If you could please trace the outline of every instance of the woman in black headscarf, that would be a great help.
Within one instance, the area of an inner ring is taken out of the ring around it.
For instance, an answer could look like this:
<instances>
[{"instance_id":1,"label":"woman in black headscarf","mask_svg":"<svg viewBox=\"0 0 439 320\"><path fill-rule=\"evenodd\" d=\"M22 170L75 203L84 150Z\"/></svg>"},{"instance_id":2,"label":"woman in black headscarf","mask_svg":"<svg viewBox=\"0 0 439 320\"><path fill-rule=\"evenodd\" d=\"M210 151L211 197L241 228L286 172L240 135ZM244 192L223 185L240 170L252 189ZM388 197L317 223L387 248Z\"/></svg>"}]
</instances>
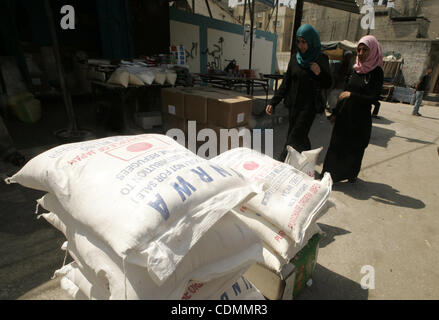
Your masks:
<instances>
[{"instance_id":1,"label":"woman in black headscarf","mask_svg":"<svg viewBox=\"0 0 439 320\"><path fill-rule=\"evenodd\" d=\"M290 61L281 86L269 103L266 108L266 113L271 116L275 107L283 98L285 106L289 109L289 128L287 138L287 143L279 160L284 161L287 154L287 145L292 146L296 151L301 152L306 151L311 149L311 145L308 135L316 115L319 110L324 108L322 102L321 89L327 89L331 87L332 81L329 66L329 60L327 56L321 52L321 44L318 32L310 24L305 24L298 29L297 34L297 44L299 49L297 55L293 56Z\"/></svg>"}]
</instances>

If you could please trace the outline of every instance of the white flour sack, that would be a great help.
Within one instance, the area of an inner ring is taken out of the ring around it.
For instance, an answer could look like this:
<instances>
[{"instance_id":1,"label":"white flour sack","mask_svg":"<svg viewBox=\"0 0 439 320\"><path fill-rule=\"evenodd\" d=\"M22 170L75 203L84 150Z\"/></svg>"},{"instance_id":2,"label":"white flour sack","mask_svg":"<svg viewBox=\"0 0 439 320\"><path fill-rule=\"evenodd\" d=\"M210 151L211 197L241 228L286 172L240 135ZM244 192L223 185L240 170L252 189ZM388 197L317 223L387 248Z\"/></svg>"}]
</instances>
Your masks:
<instances>
[{"instance_id":1,"label":"white flour sack","mask_svg":"<svg viewBox=\"0 0 439 320\"><path fill-rule=\"evenodd\" d=\"M63 208L77 221L84 225L89 231L94 233L113 249L117 254L128 262L147 267L159 283L163 283L174 271L177 265L204 233L232 208L249 199L259 192L262 185L252 184L241 175L233 170L202 159L180 145L172 139L162 135L147 134L136 136L122 136L60 146L44 153L29 161L24 168L11 178L7 179L6 183L18 183L26 187L46 191L56 196Z\"/></svg>"},{"instance_id":2,"label":"white flour sack","mask_svg":"<svg viewBox=\"0 0 439 320\"><path fill-rule=\"evenodd\" d=\"M246 225L256 233L262 241L272 249L286 261L290 261L303 247L303 245L299 245L292 240L283 230L269 222L260 214L243 205L232 210L231 212ZM314 222L307 229L305 233L303 244L305 244L316 234L321 232L320 228Z\"/></svg>"},{"instance_id":3,"label":"white flour sack","mask_svg":"<svg viewBox=\"0 0 439 320\"><path fill-rule=\"evenodd\" d=\"M327 172L321 182L315 180L291 166L277 161L254 150L243 148L239 148L228 151L213 159L215 163L231 167L252 181L266 182L269 187L264 193L259 194L246 203L245 206L261 215L268 221L281 229L300 246L303 242L306 232L316 216L322 210L330 195L332 187L332 179Z\"/></svg>"},{"instance_id":4,"label":"white flour sack","mask_svg":"<svg viewBox=\"0 0 439 320\"><path fill-rule=\"evenodd\" d=\"M263 249L263 254L264 260L263 265L265 266L271 270L277 273L281 273L282 267L288 263L289 262L285 260L276 253L271 247L266 244L264 244Z\"/></svg>"},{"instance_id":5,"label":"white flour sack","mask_svg":"<svg viewBox=\"0 0 439 320\"><path fill-rule=\"evenodd\" d=\"M315 178L315 170L317 161L320 154L323 149L323 147L314 150L306 151L300 153L290 146L287 146L287 152L288 150L287 156L285 162L286 163L292 166L300 171L305 173L311 177Z\"/></svg>"},{"instance_id":6,"label":"white flour sack","mask_svg":"<svg viewBox=\"0 0 439 320\"><path fill-rule=\"evenodd\" d=\"M68 240L67 250L79 267L82 275L90 282L91 287L74 282L92 299L106 298L104 289L108 288L108 298L112 300L128 299L133 300L143 299L147 300L180 299L184 294L190 281L210 282L218 278L234 276L233 280L238 279L253 263L263 262L262 251L262 244L255 234L231 214L227 214L202 237L182 260L172 275L160 286L152 279L147 269L134 264L126 263L108 246L91 234L84 234L84 230L80 224L75 222L65 212L49 213L42 215L46 220L61 231L66 230L65 236Z\"/></svg>"},{"instance_id":7,"label":"white flour sack","mask_svg":"<svg viewBox=\"0 0 439 320\"><path fill-rule=\"evenodd\" d=\"M67 270L63 270L63 272L66 272L66 276L62 277L60 281L60 287L70 295L68 296L70 296L76 300L87 300L88 298L81 290L77 285L70 280L71 277L75 277L72 275ZM69 273L69 277L67 277L67 273Z\"/></svg>"},{"instance_id":8,"label":"white flour sack","mask_svg":"<svg viewBox=\"0 0 439 320\"><path fill-rule=\"evenodd\" d=\"M61 277L61 288L64 290L76 300L107 300L109 296L109 291L104 287L99 286L96 281L93 281L85 276L79 265L75 261L58 270L55 274L56 276Z\"/></svg>"}]
</instances>

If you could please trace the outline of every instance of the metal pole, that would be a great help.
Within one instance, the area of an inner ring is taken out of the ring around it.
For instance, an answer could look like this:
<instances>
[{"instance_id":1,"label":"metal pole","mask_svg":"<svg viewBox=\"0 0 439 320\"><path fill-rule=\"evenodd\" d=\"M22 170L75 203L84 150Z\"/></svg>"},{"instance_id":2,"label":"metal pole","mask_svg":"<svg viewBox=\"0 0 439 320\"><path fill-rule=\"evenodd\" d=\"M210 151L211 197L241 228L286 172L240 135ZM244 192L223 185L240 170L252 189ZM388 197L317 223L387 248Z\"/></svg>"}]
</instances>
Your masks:
<instances>
[{"instance_id":1,"label":"metal pole","mask_svg":"<svg viewBox=\"0 0 439 320\"><path fill-rule=\"evenodd\" d=\"M253 0L251 6L252 8L250 13L251 21L250 40L250 47L249 66L249 70L251 70L252 65L252 61L253 43L253 34L254 22L255 4L255 0ZM250 10L250 5L249 8Z\"/></svg>"},{"instance_id":2,"label":"metal pole","mask_svg":"<svg viewBox=\"0 0 439 320\"><path fill-rule=\"evenodd\" d=\"M267 23L265 29L265 31L267 31L269 27L271 20L272 17L276 8L277 8L277 5L279 0L276 0L276 3L272 9Z\"/></svg>"},{"instance_id":3,"label":"metal pole","mask_svg":"<svg viewBox=\"0 0 439 320\"><path fill-rule=\"evenodd\" d=\"M247 1L248 0L244 0L244 10L243 17L243 21L242 25L245 26L246 15Z\"/></svg>"},{"instance_id":4,"label":"metal pole","mask_svg":"<svg viewBox=\"0 0 439 320\"><path fill-rule=\"evenodd\" d=\"M277 34L277 27L278 17L279 1L277 0L276 5L276 13L275 20L274 33Z\"/></svg>"},{"instance_id":5,"label":"metal pole","mask_svg":"<svg viewBox=\"0 0 439 320\"><path fill-rule=\"evenodd\" d=\"M292 43L291 52L293 54L297 52L297 47L296 42L297 44L296 34L301 24L303 13L303 8L304 0L297 0L295 11L294 25L293 32L293 39Z\"/></svg>"},{"instance_id":6,"label":"metal pole","mask_svg":"<svg viewBox=\"0 0 439 320\"><path fill-rule=\"evenodd\" d=\"M347 26L346 31L345 39L347 40L348 38L349 30L351 19L351 14L353 13L349 13L348 22Z\"/></svg>"},{"instance_id":7,"label":"metal pole","mask_svg":"<svg viewBox=\"0 0 439 320\"><path fill-rule=\"evenodd\" d=\"M206 5L211 19L212 18L213 18L209 3L208 4L208 0L205 0Z\"/></svg>"},{"instance_id":8,"label":"metal pole","mask_svg":"<svg viewBox=\"0 0 439 320\"><path fill-rule=\"evenodd\" d=\"M195 0L192 0L192 11L194 15L195 13Z\"/></svg>"},{"instance_id":9,"label":"metal pole","mask_svg":"<svg viewBox=\"0 0 439 320\"><path fill-rule=\"evenodd\" d=\"M62 88L63 97L66 109L70 127L70 131L77 131L77 125L71 98L70 94L67 89L65 76L61 60L59 45L55 28L54 20L49 0L44 0L45 5L46 13L48 17L50 30L53 43L53 46L57 69L60 80L61 90Z\"/></svg>"}]
</instances>

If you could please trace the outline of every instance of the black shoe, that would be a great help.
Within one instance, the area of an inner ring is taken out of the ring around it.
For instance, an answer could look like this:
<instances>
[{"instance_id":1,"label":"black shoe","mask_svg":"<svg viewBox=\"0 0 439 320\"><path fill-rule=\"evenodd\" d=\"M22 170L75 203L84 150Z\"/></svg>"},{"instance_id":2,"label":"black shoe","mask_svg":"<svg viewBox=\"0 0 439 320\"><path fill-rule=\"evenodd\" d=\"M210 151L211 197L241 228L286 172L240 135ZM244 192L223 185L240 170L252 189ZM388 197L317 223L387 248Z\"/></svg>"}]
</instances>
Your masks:
<instances>
[{"instance_id":1,"label":"black shoe","mask_svg":"<svg viewBox=\"0 0 439 320\"><path fill-rule=\"evenodd\" d=\"M376 119L380 119L382 118L376 115L372 115L372 118Z\"/></svg>"}]
</instances>

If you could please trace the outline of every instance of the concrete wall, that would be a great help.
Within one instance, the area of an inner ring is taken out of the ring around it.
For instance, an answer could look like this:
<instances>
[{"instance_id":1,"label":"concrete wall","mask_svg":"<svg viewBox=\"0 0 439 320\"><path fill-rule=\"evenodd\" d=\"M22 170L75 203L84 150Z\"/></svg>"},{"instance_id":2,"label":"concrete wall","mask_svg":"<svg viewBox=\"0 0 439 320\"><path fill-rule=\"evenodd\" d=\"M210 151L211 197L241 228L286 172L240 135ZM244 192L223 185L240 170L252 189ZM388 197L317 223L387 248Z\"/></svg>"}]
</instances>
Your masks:
<instances>
[{"instance_id":1,"label":"concrete wall","mask_svg":"<svg viewBox=\"0 0 439 320\"><path fill-rule=\"evenodd\" d=\"M244 43L244 29L241 25L233 24L199 15L193 14L170 8L171 45L183 45L186 51L187 63L193 73L206 73L209 65L214 68L223 70L227 65L229 60L235 59L240 67L240 69L248 69L249 65L249 61L250 45ZM261 73L274 73L275 69L276 53L276 35L266 32L256 29L252 59L252 69Z\"/></svg>"},{"instance_id":2,"label":"concrete wall","mask_svg":"<svg viewBox=\"0 0 439 320\"><path fill-rule=\"evenodd\" d=\"M432 52L432 41L418 39L420 40L379 40L383 49L383 53L390 51L399 52L404 59L404 64L402 68L402 72L407 86L414 86L417 82L431 61L430 57Z\"/></svg>"},{"instance_id":3,"label":"concrete wall","mask_svg":"<svg viewBox=\"0 0 439 320\"><path fill-rule=\"evenodd\" d=\"M171 45L184 45L186 52L186 57L187 63L191 72L196 73L200 73L200 49L199 45L200 33L200 26L177 21L170 19L170 41Z\"/></svg>"},{"instance_id":4,"label":"concrete wall","mask_svg":"<svg viewBox=\"0 0 439 320\"><path fill-rule=\"evenodd\" d=\"M424 0L421 2L420 9L418 13L418 14L425 17L431 21L428 33L428 38L433 39L439 39L439 1L435 0Z\"/></svg>"},{"instance_id":5,"label":"concrete wall","mask_svg":"<svg viewBox=\"0 0 439 320\"><path fill-rule=\"evenodd\" d=\"M427 38L428 34L429 22L425 19L419 18L413 21L395 21L391 20L388 16L377 16L375 19L375 29L371 30L370 34L374 35L378 38L393 39L408 39Z\"/></svg>"},{"instance_id":6,"label":"concrete wall","mask_svg":"<svg viewBox=\"0 0 439 320\"><path fill-rule=\"evenodd\" d=\"M430 60L428 64L430 66L433 68L433 73L432 73L430 85L429 92L439 93L439 88L435 86L438 81L439 77L439 41L435 40L437 41L432 41L431 46Z\"/></svg>"},{"instance_id":7,"label":"concrete wall","mask_svg":"<svg viewBox=\"0 0 439 320\"><path fill-rule=\"evenodd\" d=\"M363 36L367 34L367 30L363 30L360 25L363 14L355 14L336 9L321 6L305 2L302 23L308 23L314 26L319 31L322 41L341 40L345 39L356 42ZM377 13L375 17L375 28L369 32L378 38L393 39L415 39L420 37L424 38L428 38L431 33L429 30L430 23L425 19L418 18L414 21L392 21L388 15L381 15ZM402 15L407 15L416 16L416 9L415 0L395 0L395 10ZM435 22L437 26L435 30L439 33L439 15L436 14L439 10L439 1L433 0L436 2L426 2L426 9L429 15L423 15L428 18L430 16ZM376 12L388 12L387 6L381 6L375 5Z\"/></svg>"},{"instance_id":8,"label":"concrete wall","mask_svg":"<svg viewBox=\"0 0 439 320\"><path fill-rule=\"evenodd\" d=\"M288 7L282 6L284 7L279 7L278 18L280 25L278 25L277 30L276 29L279 40L278 49L283 52L291 50L291 45L293 34L294 21L295 11ZM269 31L274 32L274 26L273 21L275 21L275 17L273 16Z\"/></svg>"},{"instance_id":9,"label":"concrete wall","mask_svg":"<svg viewBox=\"0 0 439 320\"><path fill-rule=\"evenodd\" d=\"M304 4L302 24L307 23L312 25L320 32L321 41L343 40L358 41L362 34L360 26L360 22L362 15L350 13L345 11L321 6L305 2Z\"/></svg>"},{"instance_id":10,"label":"concrete wall","mask_svg":"<svg viewBox=\"0 0 439 320\"><path fill-rule=\"evenodd\" d=\"M278 13L278 24L276 28L277 42L277 52L290 51L291 48L292 32L294 20L294 10L288 7L284 6L279 6ZM275 33L274 23L275 21L275 11L273 11L273 16L270 20L271 9L265 9L259 12L256 11L255 16L255 28L262 30L267 30L268 32ZM242 21L244 13L244 7L241 5L234 8L234 16ZM250 19L249 12L247 7L245 23L250 25Z\"/></svg>"},{"instance_id":11,"label":"concrete wall","mask_svg":"<svg viewBox=\"0 0 439 320\"><path fill-rule=\"evenodd\" d=\"M401 15L406 16L416 16L417 14L417 9L416 11L417 5L418 0L394 0L395 8Z\"/></svg>"},{"instance_id":12,"label":"concrete wall","mask_svg":"<svg viewBox=\"0 0 439 320\"><path fill-rule=\"evenodd\" d=\"M209 4L212 15L213 18L216 19L232 23L238 23L238 20L229 12L213 1L209 1ZM195 0L195 13L198 14L210 17L208 8L207 7L205 0ZM187 2L190 8L192 9L192 0L188 0Z\"/></svg>"}]
</instances>

